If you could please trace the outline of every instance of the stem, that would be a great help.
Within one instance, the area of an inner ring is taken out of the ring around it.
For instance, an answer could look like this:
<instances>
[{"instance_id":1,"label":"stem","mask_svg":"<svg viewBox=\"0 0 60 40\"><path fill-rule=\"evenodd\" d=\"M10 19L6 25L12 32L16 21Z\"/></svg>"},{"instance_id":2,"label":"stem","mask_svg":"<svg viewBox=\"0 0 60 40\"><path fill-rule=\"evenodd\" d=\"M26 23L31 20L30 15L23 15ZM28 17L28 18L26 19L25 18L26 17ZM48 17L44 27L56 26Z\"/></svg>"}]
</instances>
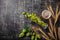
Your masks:
<instances>
[{"instance_id":1,"label":"stem","mask_svg":"<svg viewBox=\"0 0 60 40\"><path fill-rule=\"evenodd\" d=\"M54 35L53 34L53 33L49 27L50 34L49 32L48 34L51 38L55 39Z\"/></svg>"},{"instance_id":2,"label":"stem","mask_svg":"<svg viewBox=\"0 0 60 40\"><path fill-rule=\"evenodd\" d=\"M49 38L41 28L35 27L37 29L34 29L35 31L39 30L42 34L43 35L47 38L45 39L47 39L51 40Z\"/></svg>"},{"instance_id":3,"label":"stem","mask_svg":"<svg viewBox=\"0 0 60 40\"><path fill-rule=\"evenodd\" d=\"M58 10L59 6L58 3L56 9L55 20L54 25L56 23L59 16Z\"/></svg>"},{"instance_id":4,"label":"stem","mask_svg":"<svg viewBox=\"0 0 60 40\"><path fill-rule=\"evenodd\" d=\"M51 11L53 19L54 18L55 19L54 13L51 5L47 5L47 3L45 3L46 6L49 11Z\"/></svg>"},{"instance_id":5,"label":"stem","mask_svg":"<svg viewBox=\"0 0 60 40\"><path fill-rule=\"evenodd\" d=\"M39 30L46 38L50 40L48 36L43 32L41 28L39 28Z\"/></svg>"},{"instance_id":6,"label":"stem","mask_svg":"<svg viewBox=\"0 0 60 40\"><path fill-rule=\"evenodd\" d=\"M48 40L50 39L46 38L43 34L42 36L44 39Z\"/></svg>"},{"instance_id":7,"label":"stem","mask_svg":"<svg viewBox=\"0 0 60 40\"><path fill-rule=\"evenodd\" d=\"M53 32L54 26L52 24L51 17L49 20L49 27L50 27L52 32Z\"/></svg>"}]
</instances>

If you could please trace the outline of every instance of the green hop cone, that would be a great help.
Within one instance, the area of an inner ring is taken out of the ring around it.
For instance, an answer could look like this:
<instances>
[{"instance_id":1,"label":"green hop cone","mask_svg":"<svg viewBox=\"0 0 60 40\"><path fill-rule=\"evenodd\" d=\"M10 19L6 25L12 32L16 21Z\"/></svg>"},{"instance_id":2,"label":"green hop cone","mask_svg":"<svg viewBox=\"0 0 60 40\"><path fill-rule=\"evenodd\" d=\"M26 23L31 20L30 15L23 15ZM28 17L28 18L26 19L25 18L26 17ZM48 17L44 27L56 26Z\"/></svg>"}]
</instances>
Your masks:
<instances>
[{"instance_id":1,"label":"green hop cone","mask_svg":"<svg viewBox=\"0 0 60 40\"><path fill-rule=\"evenodd\" d=\"M20 33L19 36L19 37L23 37L24 35L24 33Z\"/></svg>"},{"instance_id":2,"label":"green hop cone","mask_svg":"<svg viewBox=\"0 0 60 40\"><path fill-rule=\"evenodd\" d=\"M31 17L31 13L30 15L27 16L30 17Z\"/></svg>"},{"instance_id":3,"label":"green hop cone","mask_svg":"<svg viewBox=\"0 0 60 40\"><path fill-rule=\"evenodd\" d=\"M35 32L33 32L33 35L35 35Z\"/></svg>"},{"instance_id":4,"label":"green hop cone","mask_svg":"<svg viewBox=\"0 0 60 40\"><path fill-rule=\"evenodd\" d=\"M27 14L25 13L27 12L22 12L23 15Z\"/></svg>"},{"instance_id":5,"label":"green hop cone","mask_svg":"<svg viewBox=\"0 0 60 40\"><path fill-rule=\"evenodd\" d=\"M24 33L28 30L25 29L23 29L22 32Z\"/></svg>"},{"instance_id":6,"label":"green hop cone","mask_svg":"<svg viewBox=\"0 0 60 40\"><path fill-rule=\"evenodd\" d=\"M35 39L36 40L37 40L36 36Z\"/></svg>"},{"instance_id":7,"label":"green hop cone","mask_svg":"<svg viewBox=\"0 0 60 40\"><path fill-rule=\"evenodd\" d=\"M32 40L34 40L34 36L32 34L31 39Z\"/></svg>"},{"instance_id":8,"label":"green hop cone","mask_svg":"<svg viewBox=\"0 0 60 40\"><path fill-rule=\"evenodd\" d=\"M40 34L36 34L36 37L40 39Z\"/></svg>"},{"instance_id":9,"label":"green hop cone","mask_svg":"<svg viewBox=\"0 0 60 40\"><path fill-rule=\"evenodd\" d=\"M29 31L26 35L27 37L30 36L30 32Z\"/></svg>"}]
</instances>

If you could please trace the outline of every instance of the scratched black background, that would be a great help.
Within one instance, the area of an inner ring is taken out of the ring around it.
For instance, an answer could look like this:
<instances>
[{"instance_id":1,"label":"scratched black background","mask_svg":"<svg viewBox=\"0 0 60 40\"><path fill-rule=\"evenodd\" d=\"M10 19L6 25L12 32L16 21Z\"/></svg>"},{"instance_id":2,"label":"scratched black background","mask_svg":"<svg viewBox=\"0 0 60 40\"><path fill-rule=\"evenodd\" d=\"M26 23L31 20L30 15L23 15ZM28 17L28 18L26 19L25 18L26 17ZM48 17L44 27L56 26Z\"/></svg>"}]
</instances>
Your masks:
<instances>
[{"instance_id":1,"label":"scratched black background","mask_svg":"<svg viewBox=\"0 0 60 40\"><path fill-rule=\"evenodd\" d=\"M18 34L20 33L23 28L23 26L24 24L28 26L29 26L29 23L30 21L24 17L21 13L21 12L25 11L30 13L33 12L34 12L39 16L44 9L46 9L45 2L47 2L49 4L51 2L54 10L55 12L56 4L56 3L60 2L60 0L50 0L50 2L47 0L0 0L0 38L6 38L10 39L14 38L18 38ZM57 23L57 25L60 25L60 20L59 22L60 18ZM26 40L30 39L25 37L23 40L25 39ZM59 17L60 17L60 16L59 15Z\"/></svg>"}]
</instances>

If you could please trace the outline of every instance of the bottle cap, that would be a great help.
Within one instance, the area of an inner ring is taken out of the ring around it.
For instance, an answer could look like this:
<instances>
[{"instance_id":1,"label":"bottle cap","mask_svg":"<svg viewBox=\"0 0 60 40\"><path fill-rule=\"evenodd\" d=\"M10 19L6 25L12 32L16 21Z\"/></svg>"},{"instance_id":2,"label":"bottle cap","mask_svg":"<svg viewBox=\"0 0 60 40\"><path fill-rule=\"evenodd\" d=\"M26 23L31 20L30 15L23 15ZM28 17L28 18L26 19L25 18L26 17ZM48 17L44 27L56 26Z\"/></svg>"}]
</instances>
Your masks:
<instances>
[{"instance_id":1,"label":"bottle cap","mask_svg":"<svg viewBox=\"0 0 60 40\"><path fill-rule=\"evenodd\" d=\"M45 19L49 19L51 16L52 15L50 11L48 10L43 10L42 13L42 17Z\"/></svg>"}]
</instances>

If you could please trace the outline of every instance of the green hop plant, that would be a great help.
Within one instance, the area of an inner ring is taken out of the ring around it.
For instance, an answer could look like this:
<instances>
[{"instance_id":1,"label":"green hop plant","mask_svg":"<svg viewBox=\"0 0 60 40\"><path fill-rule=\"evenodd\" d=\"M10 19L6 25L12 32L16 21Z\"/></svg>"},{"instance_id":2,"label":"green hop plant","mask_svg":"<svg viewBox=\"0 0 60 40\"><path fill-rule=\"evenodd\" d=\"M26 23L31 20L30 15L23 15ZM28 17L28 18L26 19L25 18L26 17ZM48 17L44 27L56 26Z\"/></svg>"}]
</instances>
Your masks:
<instances>
[{"instance_id":1,"label":"green hop plant","mask_svg":"<svg viewBox=\"0 0 60 40\"><path fill-rule=\"evenodd\" d=\"M36 23L40 25L45 28L46 28L47 24L40 19L42 18L38 17L35 13L30 14L32 13L22 12L23 15L31 20L31 21Z\"/></svg>"},{"instance_id":2,"label":"green hop plant","mask_svg":"<svg viewBox=\"0 0 60 40\"><path fill-rule=\"evenodd\" d=\"M40 35L34 31L29 28L30 27L25 26L22 31L19 35L20 38L24 36L29 37L31 36L31 40L37 40L38 37L40 40Z\"/></svg>"}]
</instances>

